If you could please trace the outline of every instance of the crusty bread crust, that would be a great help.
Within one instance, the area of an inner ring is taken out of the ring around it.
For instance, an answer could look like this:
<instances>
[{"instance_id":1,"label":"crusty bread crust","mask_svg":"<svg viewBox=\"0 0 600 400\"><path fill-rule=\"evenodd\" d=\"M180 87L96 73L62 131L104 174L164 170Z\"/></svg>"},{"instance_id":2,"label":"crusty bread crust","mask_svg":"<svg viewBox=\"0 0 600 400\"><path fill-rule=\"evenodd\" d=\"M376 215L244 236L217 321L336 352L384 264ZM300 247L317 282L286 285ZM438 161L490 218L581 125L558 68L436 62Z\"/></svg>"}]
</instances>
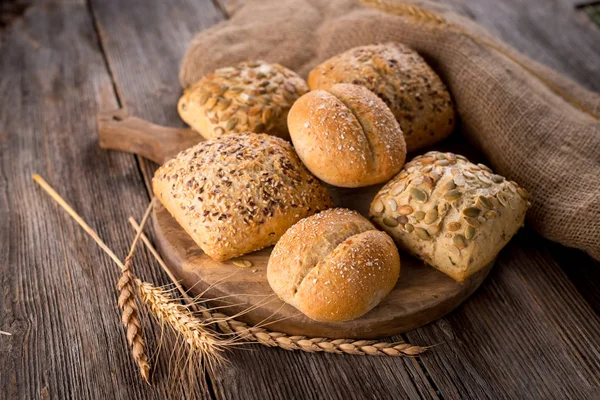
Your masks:
<instances>
[{"instance_id":1,"label":"crusty bread crust","mask_svg":"<svg viewBox=\"0 0 600 400\"><path fill-rule=\"evenodd\" d=\"M287 229L301 219L332 206L331 196L328 191L302 164L288 141L265 134L245 133L225 136L200 143L182 152L157 170L152 181L154 193L165 207L205 253L215 260L224 261L275 244Z\"/></svg>"},{"instance_id":2,"label":"crusty bread crust","mask_svg":"<svg viewBox=\"0 0 600 400\"><path fill-rule=\"evenodd\" d=\"M364 87L350 84L339 84L331 86L327 91L318 90L310 92L303 96L292 106L288 118L289 131L297 153L310 171L322 180L332 185L344 187L362 187L387 181L399 171L404 163L406 155L406 147L400 127L387 106L374 94Z\"/></svg>"},{"instance_id":3,"label":"crusty bread crust","mask_svg":"<svg viewBox=\"0 0 600 400\"><path fill-rule=\"evenodd\" d=\"M217 137L226 134L245 132L267 133L276 136L289 139L286 121L289 110L294 101L308 91L306 82L294 72L278 64L270 64L263 61L242 62L234 67L221 68L203 78L190 88L185 90L178 104L178 111L181 118L206 139Z\"/></svg>"},{"instance_id":4,"label":"crusty bread crust","mask_svg":"<svg viewBox=\"0 0 600 400\"><path fill-rule=\"evenodd\" d=\"M354 48L331 58L314 68L309 74L308 85L311 90L327 90L336 83L350 83L364 86L372 91L386 103L399 123L405 137L407 150L411 152L433 144L445 138L453 131L455 123L454 107L449 92L439 77L427 64L419 54L401 43L385 43Z\"/></svg>"},{"instance_id":5,"label":"crusty bread crust","mask_svg":"<svg viewBox=\"0 0 600 400\"><path fill-rule=\"evenodd\" d=\"M309 317L316 320L333 322L351 320L359 317L375 307L395 287L400 271L400 258L393 240L385 233L377 230L368 220L356 212L345 209L330 209L302 220L290 228L282 237L274 248L268 263L267 278L272 288L281 299L292 305Z\"/></svg>"},{"instance_id":6,"label":"crusty bread crust","mask_svg":"<svg viewBox=\"0 0 600 400\"><path fill-rule=\"evenodd\" d=\"M405 165L401 172L380 190L371 204L370 213L375 223L392 236L398 245L458 281L462 281L491 262L523 224L529 204L527 192L515 183L495 174L486 165L469 163L463 156L432 151L417 157Z\"/></svg>"}]
</instances>

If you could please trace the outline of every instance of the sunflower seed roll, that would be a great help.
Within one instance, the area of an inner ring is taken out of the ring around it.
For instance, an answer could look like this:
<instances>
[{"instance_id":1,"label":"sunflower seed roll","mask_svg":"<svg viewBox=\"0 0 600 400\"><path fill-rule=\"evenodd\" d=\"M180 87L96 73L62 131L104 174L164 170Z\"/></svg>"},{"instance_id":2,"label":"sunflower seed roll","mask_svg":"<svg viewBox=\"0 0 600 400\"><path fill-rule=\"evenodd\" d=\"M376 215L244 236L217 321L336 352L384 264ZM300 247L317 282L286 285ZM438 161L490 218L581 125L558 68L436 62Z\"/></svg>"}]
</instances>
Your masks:
<instances>
[{"instance_id":1,"label":"sunflower seed roll","mask_svg":"<svg viewBox=\"0 0 600 400\"><path fill-rule=\"evenodd\" d=\"M301 219L332 206L332 201L328 191L302 164L289 142L266 134L245 133L228 135L203 142L180 153L157 170L152 181L153 191L163 205L204 252L214 260L223 261L275 244L287 229Z\"/></svg>"},{"instance_id":2,"label":"sunflower seed roll","mask_svg":"<svg viewBox=\"0 0 600 400\"><path fill-rule=\"evenodd\" d=\"M451 153L429 152L406 164L400 173L380 190L371 204L370 213L375 223L392 236L398 245L458 281L462 281L491 262L523 224L529 204L527 192L516 183L494 173L486 165L470 163L465 157Z\"/></svg>"},{"instance_id":3,"label":"sunflower seed roll","mask_svg":"<svg viewBox=\"0 0 600 400\"><path fill-rule=\"evenodd\" d=\"M263 61L242 62L234 67L221 68L203 78L190 88L185 91L178 104L178 111L181 118L206 139L232 133L247 132L266 133L289 140L286 122L288 111L296 99L308 91L305 81L294 72L278 64L270 64Z\"/></svg>"}]
</instances>

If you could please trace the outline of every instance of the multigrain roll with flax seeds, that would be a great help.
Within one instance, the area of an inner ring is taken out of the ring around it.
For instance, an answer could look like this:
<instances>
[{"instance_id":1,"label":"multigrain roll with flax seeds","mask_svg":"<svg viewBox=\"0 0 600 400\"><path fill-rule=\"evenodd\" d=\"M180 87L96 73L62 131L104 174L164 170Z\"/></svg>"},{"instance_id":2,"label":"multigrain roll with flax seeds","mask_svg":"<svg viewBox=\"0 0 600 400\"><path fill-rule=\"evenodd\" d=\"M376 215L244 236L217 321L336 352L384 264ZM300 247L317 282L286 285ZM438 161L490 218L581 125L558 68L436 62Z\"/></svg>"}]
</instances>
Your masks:
<instances>
[{"instance_id":1,"label":"multigrain roll with flax seeds","mask_svg":"<svg viewBox=\"0 0 600 400\"><path fill-rule=\"evenodd\" d=\"M234 67L221 68L203 78L190 88L185 90L178 104L178 111L181 118L204 137L208 139L226 134L245 132L267 133L276 136L289 139L286 121L289 109L296 99L308 91L306 82L294 72L280 65L267 63L263 61L250 61L241 63Z\"/></svg>"},{"instance_id":2,"label":"multigrain roll with flax seeds","mask_svg":"<svg viewBox=\"0 0 600 400\"><path fill-rule=\"evenodd\" d=\"M343 187L360 187L385 182L398 173L404 163L406 155L406 146L400 127L388 107L373 93L364 87L350 84L337 84L330 87L327 91L317 90L309 92L296 101L290 111L288 118L289 131L296 151L308 169L320 179L332 185Z\"/></svg>"},{"instance_id":3,"label":"multigrain roll with flax seeds","mask_svg":"<svg viewBox=\"0 0 600 400\"><path fill-rule=\"evenodd\" d=\"M310 318L320 321L336 322L354 319L368 312L387 296L397 282L400 271L400 260L398 251L392 239L385 233L378 230L365 218L356 212L345 209L336 208L327 210L302 220L290 228L277 243L270 257L267 270L267 276L270 286L281 299L295 307Z\"/></svg>"},{"instance_id":4,"label":"multigrain roll with flax seeds","mask_svg":"<svg viewBox=\"0 0 600 400\"><path fill-rule=\"evenodd\" d=\"M525 215L529 205L527 192L515 182L493 173L486 165L470 163L465 157L451 153L430 152L407 163L399 174L381 189L371 204L370 214L377 225L391 235L399 246L458 281L464 280L490 263L524 223Z\"/></svg>"},{"instance_id":5,"label":"multigrain roll with flax seeds","mask_svg":"<svg viewBox=\"0 0 600 400\"><path fill-rule=\"evenodd\" d=\"M433 144L447 137L453 131L455 123L455 113L450 94L438 75L434 72L419 54L401 43L386 43L357 47L333 57L314 68L309 74L308 85L311 90L327 90L336 83L350 83L364 86L381 98L388 106L399 123L405 138L407 151L411 152Z\"/></svg>"},{"instance_id":6,"label":"multigrain roll with flax seeds","mask_svg":"<svg viewBox=\"0 0 600 400\"><path fill-rule=\"evenodd\" d=\"M180 153L157 170L152 181L154 192L163 205L206 254L216 261L224 261L275 244L287 229L301 219L332 206L331 196L328 191L302 164L289 142L266 134L245 133L228 135L203 142Z\"/></svg>"}]
</instances>

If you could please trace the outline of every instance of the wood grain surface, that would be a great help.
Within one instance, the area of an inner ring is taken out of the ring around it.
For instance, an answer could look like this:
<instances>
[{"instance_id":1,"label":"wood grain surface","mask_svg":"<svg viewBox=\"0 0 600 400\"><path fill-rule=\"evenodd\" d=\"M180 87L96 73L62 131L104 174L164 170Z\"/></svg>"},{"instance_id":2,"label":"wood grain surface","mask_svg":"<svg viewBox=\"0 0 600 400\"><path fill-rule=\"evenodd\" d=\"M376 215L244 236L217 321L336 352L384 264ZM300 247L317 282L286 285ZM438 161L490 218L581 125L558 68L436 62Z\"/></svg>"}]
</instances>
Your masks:
<instances>
[{"instance_id":1,"label":"wood grain surface","mask_svg":"<svg viewBox=\"0 0 600 400\"><path fill-rule=\"evenodd\" d=\"M177 76L179 61L192 35L226 18L221 9L208 0L171 1L65 0L30 5L0 32L0 328L13 336L0 335L0 399L111 398L121 399L190 398L189 391L175 397L167 381L168 355L159 361L151 387L141 382L130 355L116 306L117 271L91 241L62 212L31 183L30 173L39 172L81 213L117 253L124 256L133 235L126 222L127 215L141 216L149 198L144 188L154 168L153 163L132 156L100 149L95 134L95 112L122 107L132 114L158 124L183 127L174 108L180 93ZM594 399L599 397L600 356L599 265L579 251L562 248L525 229L504 249L488 279L469 301L447 317L403 336L415 345L440 344L418 360L309 354L252 346L228 353L230 363L208 374L205 397L223 399L336 398L426 398L461 399L465 398ZM520 50L566 74L590 89L600 90L599 30L589 19L573 10L573 0L448 0ZM135 267L139 274L158 285L168 282L143 251ZM154 347L161 329L146 322L149 346Z\"/></svg>"}]
</instances>

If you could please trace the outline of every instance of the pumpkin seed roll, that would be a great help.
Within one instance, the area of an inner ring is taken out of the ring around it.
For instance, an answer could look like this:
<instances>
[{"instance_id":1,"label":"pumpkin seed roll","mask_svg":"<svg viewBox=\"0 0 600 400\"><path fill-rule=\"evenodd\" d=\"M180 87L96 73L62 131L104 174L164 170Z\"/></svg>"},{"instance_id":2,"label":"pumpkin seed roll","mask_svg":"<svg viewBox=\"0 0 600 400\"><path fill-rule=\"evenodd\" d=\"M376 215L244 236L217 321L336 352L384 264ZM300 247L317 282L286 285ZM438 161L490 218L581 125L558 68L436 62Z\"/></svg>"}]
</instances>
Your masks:
<instances>
[{"instance_id":1,"label":"pumpkin seed roll","mask_svg":"<svg viewBox=\"0 0 600 400\"><path fill-rule=\"evenodd\" d=\"M370 213L376 224L392 236L398 245L458 281L462 281L491 262L523 224L529 204L527 192L516 183L494 173L486 165L470 163L464 156L433 151L417 157L405 165L398 175L383 187L371 204Z\"/></svg>"},{"instance_id":2,"label":"pumpkin seed roll","mask_svg":"<svg viewBox=\"0 0 600 400\"><path fill-rule=\"evenodd\" d=\"M296 99L308 92L307 83L294 72L278 64L270 64L263 61L242 62L234 67L221 68L206 76L184 92L178 103L178 110L180 117L202 136L208 139L226 134L246 132L266 133L289 140L286 122L289 109Z\"/></svg>"}]
</instances>

